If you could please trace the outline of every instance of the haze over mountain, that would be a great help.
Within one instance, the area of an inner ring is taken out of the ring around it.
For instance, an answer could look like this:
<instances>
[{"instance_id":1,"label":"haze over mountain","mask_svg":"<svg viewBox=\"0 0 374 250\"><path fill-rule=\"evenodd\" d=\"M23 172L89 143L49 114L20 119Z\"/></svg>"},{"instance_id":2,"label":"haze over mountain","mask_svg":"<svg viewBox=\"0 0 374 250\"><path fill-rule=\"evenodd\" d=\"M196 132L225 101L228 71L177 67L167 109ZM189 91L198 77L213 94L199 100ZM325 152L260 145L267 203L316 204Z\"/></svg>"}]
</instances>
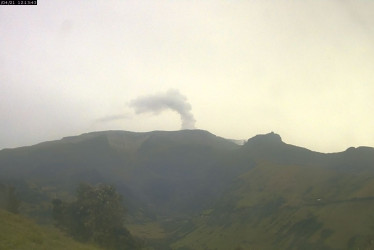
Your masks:
<instances>
[{"instance_id":1,"label":"haze over mountain","mask_svg":"<svg viewBox=\"0 0 374 250\"><path fill-rule=\"evenodd\" d=\"M124 131L104 131L66 137L60 140L41 143L33 146L0 150L0 183L15 186L22 201L22 212L48 224L52 198L70 199L77 185L81 182L114 184L123 196L128 212L128 227L132 233L146 240L148 247L155 249L233 249L241 247L245 249L336 249L371 248L374 241L374 163L374 149L369 147L350 148L340 153L321 153L285 143L278 134L272 133L254 136L242 146L204 130L183 130L170 132L162 131L139 133Z\"/></svg>"},{"instance_id":2,"label":"haze over mountain","mask_svg":"<svg viewBox=\"0 0 374 250\"><path fill-rule=\"evenodd\" d=\"M66 0L62 1L39 1L38 6L0 6L0 47L4 48L0 54L0 149L30 145L68 135L80 134L90 131L124 130L141 132L155 130L175 130L181 127L203 129L226 138L241 139L274 130L287 142L321 152L340 152L351 146L374 146L374 119L373 112L374 78L374 1L368 0L237 1L145 0L128 1L118 0L105 1Z\"/></svg>"},{"instance_id":3,"label":"haze over mountain","mask_svg":"<svg viewBox=\"0 0 374 250\"><path fill-rule=\"evenodd\" d=\"M374 249L374 115L374 1L360 0L245 1L137 0L86 1L82 0L42 1L32 6L14 6L11 1L1 1L0 16L0 194L0 248L40 248L51 249L57 244L66 249L78 247L75 241L63 243L65 239L49 242L62 234L45 234L43 229L21 217L27 216L41 224L62 229L74 239L113 248L144 245L145 250L304 249ZM127 223L123 225L123 205L127 206ZM18 231L22 239L12 238ZM82 249L96 247L83 244ZM104 224L102 214L109 217Z\"/></svg>"}]
</instances>

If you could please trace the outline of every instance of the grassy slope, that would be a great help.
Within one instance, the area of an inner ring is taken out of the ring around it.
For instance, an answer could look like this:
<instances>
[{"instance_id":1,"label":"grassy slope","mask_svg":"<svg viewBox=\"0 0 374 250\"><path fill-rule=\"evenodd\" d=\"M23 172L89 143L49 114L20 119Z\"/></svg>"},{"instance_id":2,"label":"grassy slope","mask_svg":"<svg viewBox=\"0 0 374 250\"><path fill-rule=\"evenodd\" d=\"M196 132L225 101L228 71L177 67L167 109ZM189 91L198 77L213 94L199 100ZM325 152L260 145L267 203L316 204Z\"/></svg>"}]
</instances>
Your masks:
<instances>
[{"instance_id":1,"label":"grassy slope","mask_svg":"<svg viewBox=\"0 0 374 250\"><path fill-rule=\"evenodd\" d=\"M49 198L62 191L67 192L73 183L81 181L125 183L135 197L141 197L145 204L158 213L145 223L132 224L128 227L134 234L151 241L160 241L160 250L169 249L161 245L163 237L173 241L172 249L234 249L240 246L245 249L371 249L374 230L374 196L373 149L350 150L343 154L326 155L283 144L277 135L255 138L232 154L226 154L238 148L212 136L204 136L204 132L186 132L154 132L141 135L115 132L86 134L90 139L79 137L63 139L64 143L53 142L33 147L4 151L0 151L0 165L4 174L14 170L13 176L20 177L39 183L41 191L50 191ZM188 218L202 208L206 209L198 217ZM160 213L172 220L156 220ZM216 204L211 204L220 193L225 192ZM233 185L227 185L232 179L237 180Z\"/></svg>"},{"instance_id":2,"label":"grassy slope","mask_svg":"<svg viewBox=\"0 0 374 250\"><path fill-rule=\"evenodd\" d=\"M79 243L65 236L55 228L46 228L39 226L33 222L21 216L12 214L0 209L0 249L5 250L31 250L29 249L48 250L52 249L57 250L75 249L77 250L102 249L97 247Z\"/></svg>"},{"instance_id":3,"label":"grassy slope","mask_svg":"<svg viewBox=\"0 0 374 250\"><path fill-rule=\"evenodd\" d=\"M240 177L232 188L213 209L194 219L195 229L173 244L173 249L234 249L239 246L247 249L374 249L374 178L366 173L350 174L320 167L307 167L287 165L279 165L263 162Z\"/></svg>"}]
</instances>

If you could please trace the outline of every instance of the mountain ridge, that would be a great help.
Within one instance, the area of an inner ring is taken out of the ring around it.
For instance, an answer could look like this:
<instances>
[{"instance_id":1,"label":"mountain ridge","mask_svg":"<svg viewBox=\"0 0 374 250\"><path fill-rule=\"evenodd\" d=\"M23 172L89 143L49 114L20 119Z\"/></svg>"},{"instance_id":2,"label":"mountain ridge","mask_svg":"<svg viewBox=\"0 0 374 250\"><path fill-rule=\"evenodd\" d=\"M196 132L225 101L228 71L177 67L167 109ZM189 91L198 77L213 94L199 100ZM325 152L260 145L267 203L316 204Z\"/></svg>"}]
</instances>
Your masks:
<instances>
[{"instance_id":1,"label":"mountain ridge","mask_svg":"<svg viewBox=\"0 0 374 250\"><path fill-rule=\"evenodd\" d=\"M136 135L149 136L153 134L174 134L190 132L195 132L203 134L206 134L232 142L240 146L246 146L254 144L263 144L276 143L281 144L281 143L309 150L310 151L319 153L324 154L334 154L352 150L367 150L374 149L374 147L368 146L355 146L357 147L349 146L346 150L335 152L322 152L308 149L307 147L296 146L292 144L288 144L283 141L280 135L274 132L273 131L265 134L258 134L253 136L246 140L230 139L218 136L206 130L196 129L190 129L188 130L180 130L170 131L158 130L143 132L138 132L123 130L110 130L96 131L88 132L77 135L63 137L59 139L50 140L30 145L11 148L4 148L0 150L0 152L5 150L6 151L17 149L27 148L32 147L39 146L37 147L45 146L52 143L60 142L71 143L75 143L92 138L99 136L106 135L112 135L124 134L128 135L137 136Z\"/></svg>"},{"instance_id":2,"label":"mountain ridge","mask_svg":"<svg viewBox=\"0 0 374 250\"><path fill-rule=\"evenodd\" d=\"M332 249L368 247L374 239L374 220L369 213L374 207L374 148L368 147L351 148L337 153L322 153L285 143L279 135L273 132L252 137L242 146L204 130L185 130L181 131L154 131L141 133L126 131L97 131L30 146L0 151L0 182L16 186L23 204L22 213L42 219L51 212L49 203L52 198L71 199L75 188L80 182L113 184L123 196L129 212L129 226L142 237L149 235L149 240L164 241L154 245L154 249L232 249L236 247L262 249Z\"/></svg>"}]
</instances>

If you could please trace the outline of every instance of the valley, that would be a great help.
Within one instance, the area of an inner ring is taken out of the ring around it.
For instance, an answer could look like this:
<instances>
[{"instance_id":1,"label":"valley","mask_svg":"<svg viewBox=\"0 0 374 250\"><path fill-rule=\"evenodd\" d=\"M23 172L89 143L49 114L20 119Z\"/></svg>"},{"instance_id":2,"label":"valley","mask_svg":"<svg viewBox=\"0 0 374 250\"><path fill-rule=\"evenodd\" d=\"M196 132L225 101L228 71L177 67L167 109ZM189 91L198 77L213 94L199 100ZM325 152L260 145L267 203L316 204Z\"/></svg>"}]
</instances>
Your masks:
<instances>
[{"instance_id":1,"label":"valley","mask_svg":"<svg viewBox=\"0 0 374 250\"><path fill-rule=\"evenodd\" d=\"M202 130L158 131L143 133L123 131L108 131L88 133L30 146L0 151L0 184L14 187L21 203L19 213L45 225L52 225L52 199L73 200L75 190L80 183L98 184L103 183L113 185L122 196L127 211L125 227L141 241L144 249L173 249L177 250L222 249L374 249L374 149L369 147L350 148L343 152L326 154L312 151L283 142L280 136L274 133L254 136L241 145Z\"/></svg>"}]
</instances>

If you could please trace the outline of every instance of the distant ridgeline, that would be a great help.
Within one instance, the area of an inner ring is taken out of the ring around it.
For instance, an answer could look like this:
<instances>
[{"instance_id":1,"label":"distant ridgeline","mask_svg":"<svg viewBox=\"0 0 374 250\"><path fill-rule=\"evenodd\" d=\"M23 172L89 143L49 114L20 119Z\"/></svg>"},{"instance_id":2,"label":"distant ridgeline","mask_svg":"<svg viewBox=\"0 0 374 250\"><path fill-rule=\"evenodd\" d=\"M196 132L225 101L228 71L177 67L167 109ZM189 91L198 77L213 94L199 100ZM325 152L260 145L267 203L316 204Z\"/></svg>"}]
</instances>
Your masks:
<instances>
[{"instance_id":1,"label":"distant ridgeline","mask_svg":"<svg viewBox=\"0 0 374 250\"><path fill-rule=\"evenodd\" d=\"M83 182L95 185L100 183L113 185L123 197L123 203L127 210L126 226L132 234L141 238L148 249L223 249L374 249L374 149L369 147L350 148L343 152L326 154L291 145L283 142L280 136L274 133L256 136L243 143L222 138L201 130L183 130L171 132L159 131L143 133L120 131L109 131L89 133L31 146L0 151L0 176L3 184L0 188L0 205L9 204L9 197L13 196L20 200L19 211L44 223L51 223L52 200L57 199L69 202L74 200L76 187Z\"/></svg>"}]
</instances>

